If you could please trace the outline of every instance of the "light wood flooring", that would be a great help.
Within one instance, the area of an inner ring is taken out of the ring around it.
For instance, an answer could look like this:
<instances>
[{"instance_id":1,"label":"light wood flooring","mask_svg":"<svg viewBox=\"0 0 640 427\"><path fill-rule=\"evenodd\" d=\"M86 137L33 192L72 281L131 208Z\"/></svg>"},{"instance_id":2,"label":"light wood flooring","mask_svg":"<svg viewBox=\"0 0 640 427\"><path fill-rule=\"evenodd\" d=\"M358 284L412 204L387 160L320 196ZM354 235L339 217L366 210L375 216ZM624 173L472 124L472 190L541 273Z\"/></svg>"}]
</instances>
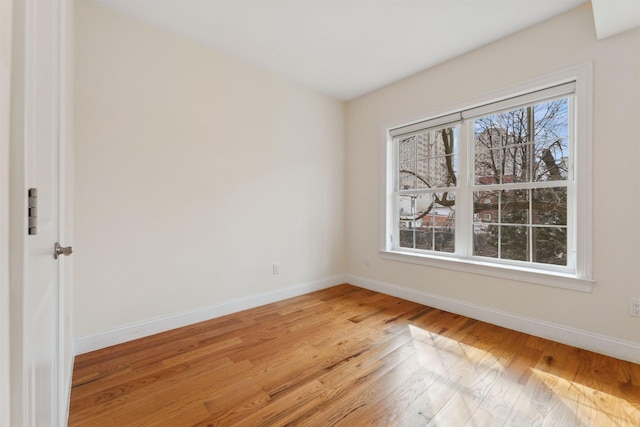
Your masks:
<instances>
[{"instance_id":1,"label":"light wood flooring","mask_svg":"<svg viewBox=\"0 0 640 427\"><path fill-rule=\"evenodd\" d=\"M640 366L349 285L335 287L89 353L75 357L69 426L427 426L640 426Z\"/></svg>"}]
</instances>

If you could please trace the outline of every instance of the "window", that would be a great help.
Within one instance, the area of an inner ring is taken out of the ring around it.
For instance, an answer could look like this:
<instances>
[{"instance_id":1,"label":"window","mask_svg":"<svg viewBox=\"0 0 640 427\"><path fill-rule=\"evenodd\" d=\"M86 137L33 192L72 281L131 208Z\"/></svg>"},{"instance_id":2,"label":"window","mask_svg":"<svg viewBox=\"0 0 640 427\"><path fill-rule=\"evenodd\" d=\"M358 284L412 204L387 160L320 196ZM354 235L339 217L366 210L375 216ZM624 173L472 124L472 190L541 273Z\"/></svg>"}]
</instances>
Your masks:
<instances>
[{"instance_id":1,"label":"window","mask_svg":"<svg viewBox=\"0 0 640 427\"><path fill-rule=\"evenodd\" d=\"M453 112L385 127L384 136L386 163L385 225L383 232L382 253L392 259L429 264L590 291L591 224L590 191L590 147L588 127L590 107L588 85L591 69L586 66L564 72L565 76L551 76L494 97L465 105Z\"/></svg>"}]
</instances>

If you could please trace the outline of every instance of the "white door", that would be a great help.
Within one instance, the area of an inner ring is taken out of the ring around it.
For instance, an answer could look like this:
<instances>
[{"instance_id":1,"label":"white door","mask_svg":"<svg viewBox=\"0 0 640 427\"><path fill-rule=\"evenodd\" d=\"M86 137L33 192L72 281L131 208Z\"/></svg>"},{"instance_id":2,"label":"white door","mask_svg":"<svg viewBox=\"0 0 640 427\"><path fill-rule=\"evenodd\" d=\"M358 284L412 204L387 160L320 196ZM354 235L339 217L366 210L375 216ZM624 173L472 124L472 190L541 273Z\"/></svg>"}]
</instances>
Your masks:
<instances>
[{"instance_id":1,"label":"white door","mask_svg":"<svg viewBox=\"0 0 640 427\"><path fill-rule=\"evenodd\" d=\"M60 6L57 1L19 0L14 3L13 78L11 100L11 178L11 208L14 215L22 209L26 215L36 219L12 220L12 231L16 236L11 240L12 262L11 282L12 290L11 310L12 358L12 426L55 426L59 424L59 344L60 332L59 311L59 260L54 259L54 246L60 235L60 169ZM36 189L32 193L35 210L24 203L29 189Z\"/></svg>"},{"instance_id":2,"label":"white door","mask_svg":"<svg viewBox=\"0 0 640 427\"><path fill-rule=\"evenodd\" d=\"M0 1L0 426L10 426L10 369L9 306L9 219L9 131L10 115L9 110L11 54L10 46L12 22L12 3L5 1Z\"/></svg>"}]
</instances>

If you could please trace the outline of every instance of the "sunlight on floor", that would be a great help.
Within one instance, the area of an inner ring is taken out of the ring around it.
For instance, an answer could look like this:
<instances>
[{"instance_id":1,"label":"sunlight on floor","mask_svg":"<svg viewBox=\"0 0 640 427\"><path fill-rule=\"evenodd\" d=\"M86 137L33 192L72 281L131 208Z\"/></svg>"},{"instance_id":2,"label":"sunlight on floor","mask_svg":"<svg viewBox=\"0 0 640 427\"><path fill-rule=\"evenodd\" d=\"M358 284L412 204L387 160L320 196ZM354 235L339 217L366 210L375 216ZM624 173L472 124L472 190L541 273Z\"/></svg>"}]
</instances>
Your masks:
<instances>
[{"instance_id":1,"label":"sunlight on floor","mask_svg":"<svg viewBox=\"0 0 640 427\"><path fill-rule=\"evenodd\" d=\"M548 366L530 367L543 362L542 351L532 355L515 352L508 347L497 344L493 347L487 342L477 346L462 343L453 339L410 325L408 329L416 349L415 360L424 367L423 373L431 377L420 401L424 404L420 409L426 420L435 420L454 408L458 419L465 419L468 426L474 425L474 420L478 417L485 421L489 418L499 425L533 424L601 426L622 426L640 425L640 407L636 401L631 402L615 395L614 387L619 387L619 382L615 379L592 388L574 380L575 370L567 371L568 379L561 376L562 367ZM630 389L627 397L633 399L638 392Z\"/></svg>"},{"instance_id":2,"label":"sunlight on floor","mask_svg":"<svg viewBox=\"0 0 640 427\"><path fill-rule=\"evenodd\" d=\"M633 420L633 425L640 425L640 409L629 402L625 399L584 385L537 369L531 368L534 374L549 390L555 397L561 400L566 407L572 410L581 425L629 426L629 420Z\"/></svg>"}]
</instances>

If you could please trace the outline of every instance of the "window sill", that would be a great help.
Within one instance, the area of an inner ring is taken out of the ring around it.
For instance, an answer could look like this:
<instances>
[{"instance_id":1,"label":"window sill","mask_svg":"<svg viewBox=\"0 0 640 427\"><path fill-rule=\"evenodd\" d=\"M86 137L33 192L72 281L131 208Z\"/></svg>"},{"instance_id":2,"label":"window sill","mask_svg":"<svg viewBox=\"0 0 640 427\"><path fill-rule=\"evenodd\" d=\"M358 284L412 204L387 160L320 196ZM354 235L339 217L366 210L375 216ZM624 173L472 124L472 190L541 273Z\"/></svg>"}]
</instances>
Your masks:
<instances>
[{"instance_id":1,"label":"window sill","mask_svg":"<svg viewBox=\"0 0 640 427\"><path fill-rule=\"evenodd\" d=\"M505 265L497 265L486 263L480 261L418 254L396 251L386 251L380 250L380 257L385 260L411 263L493 277L566 289L590 293L593 287L594 280L582 278L569 274L537 270Z\"/></svg>"}]
</instances>

